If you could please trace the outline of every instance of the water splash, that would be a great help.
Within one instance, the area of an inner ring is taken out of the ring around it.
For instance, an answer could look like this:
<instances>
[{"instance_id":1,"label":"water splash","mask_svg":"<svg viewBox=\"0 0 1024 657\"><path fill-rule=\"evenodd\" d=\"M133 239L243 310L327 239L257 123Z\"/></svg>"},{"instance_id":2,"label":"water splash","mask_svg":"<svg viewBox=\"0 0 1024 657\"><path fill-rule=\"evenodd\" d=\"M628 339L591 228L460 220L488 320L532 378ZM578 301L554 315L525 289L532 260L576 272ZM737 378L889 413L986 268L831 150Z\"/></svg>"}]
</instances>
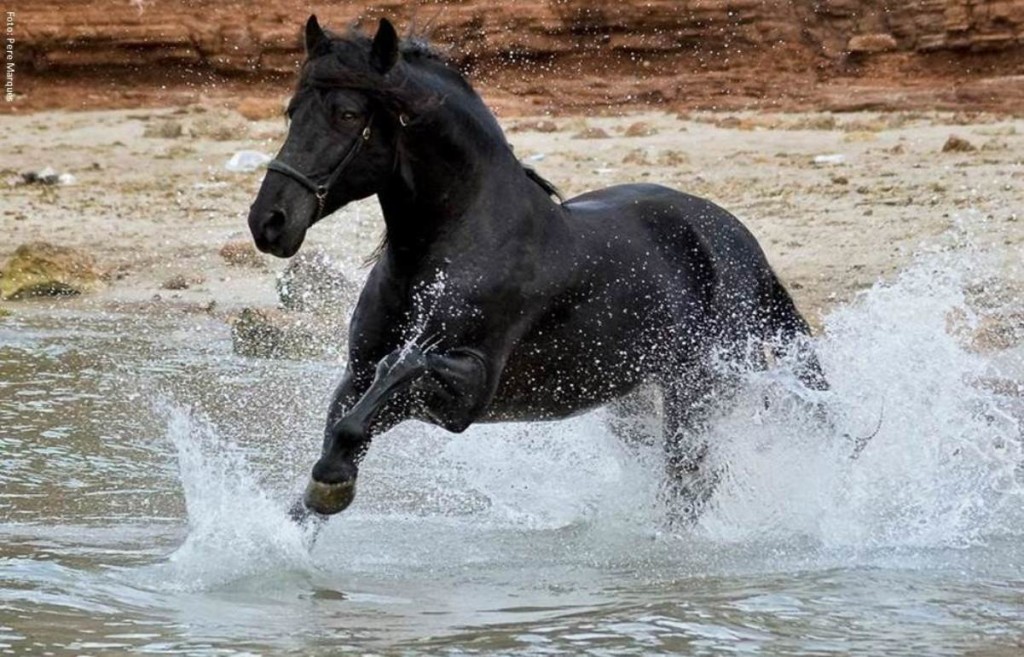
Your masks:
<instances>
[{"instance_id":1,"label":"water splash","mask_svg":"<svg viewBox=\"0 0 1024 657\"><path fill-rule=\"evenodd\" d=\"M975 352L950 324L950 317L966 318L968 327L981 323L969 292L1001 267L971 249L925 255L891 283L881 283L827 316L824 336L814 341L833 388L826 393L807 392L784 366L747 375L734 404L709 427L712 463L725 473L699 526L676 533L692 557L711 563L724 545L760 555L765 545L797 545L832 554L895 548L944 548L983 544L993 537L1019 536L1024 525L1024 487L1019 352ZM409 569L412 564L460 563L465 559L500 561L524 550L556 559L615 559L623 553L677 563L677 547L666 552L649 541L664 527L664 509L657 497L662 469L660 441L627 450L610 429L603 410L562 422L478 425L457 436L411 421L377 439L361 469L360 494L353 509L327 525L323 540L310 555L307 536L286 517L284 497L262 488L244 450L221 438L212 426L181 409L167 409L168 433L176 448L188 512L189 536L168 562L171 585L185 590L215 587L253 574L321 567ZM994 376L1015 382L1018 398L983 384ZM881 428L855 460L852 437L870 435L881 414Z\"/></svg>"},{"instance_id":2,"label":"water splash","mask_svg":"<svg viewBox=\"0 0 1024 657\"><path fill-rule=\"evenodd\" d=\"M167 433L177 452L179 475L184 494L188 518L188 533L184 542L169 558L163 578L165 587L181 590L204 590L252 575L271 571L292 570L307 571L312 567L308 549L309 538L304 530L288 518L284 504L261 487L244 450L225 439L207 422L184 409L165 404L161 410L167 421Z\"/></svg>"},{"instance_id":3,"label":"water splash","mask_svg":"<svg viewBox=\"0 0 1024 657\"><path fill-rule=\"evenodd\" d=\"M1012 409L1020 400L993 391L984 381L1006 376L1017 355L976 353L950 328L950 317L965 316L977 325L966 291L999 270L998 262L970 249L926 254L889 284L880 283L827 317L824 336L815 344L833 387L819 397L832 419L825 423L785 392L793 381L774 372L751 375L736 407L714 425L710 440L719 446L716 462L728 472L701 527L708 535L725 541L807 538L829 547L950 547L977 543L992 535L1019 533L1024 496L1022 422ZM881 426L858 459L851 459L851 437L870 434L880 414ZM765 395L776 401L765 410Z\"/></svg>"}]
</instances>

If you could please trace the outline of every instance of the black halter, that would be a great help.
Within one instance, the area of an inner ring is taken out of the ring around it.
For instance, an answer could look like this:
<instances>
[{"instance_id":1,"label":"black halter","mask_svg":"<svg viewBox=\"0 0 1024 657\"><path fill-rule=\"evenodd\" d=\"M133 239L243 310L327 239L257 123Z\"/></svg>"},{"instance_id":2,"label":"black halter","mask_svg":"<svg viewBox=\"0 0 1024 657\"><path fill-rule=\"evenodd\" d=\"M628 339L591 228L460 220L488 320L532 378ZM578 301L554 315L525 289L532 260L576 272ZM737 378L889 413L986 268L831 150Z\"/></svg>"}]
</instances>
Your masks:
<instances>
[{"instance_id":1,"label":"black halter","mask_svg":"<svg viewBox=\"0 0 1024 657\"><path fill-rule=\"evenodd\" d=\"M291 166L277 159L271 160L267 165L267 169L283 174L295 180L312 192L317 199L318 209L314 222L320 219L324 209L326 196L348 164L352 161L359 152L363 144L371 138L371 125L374 117L370 113L359 135L353 142L344 156L331 172L324 182L318 183Z\"/></svg>"}]
</instances>

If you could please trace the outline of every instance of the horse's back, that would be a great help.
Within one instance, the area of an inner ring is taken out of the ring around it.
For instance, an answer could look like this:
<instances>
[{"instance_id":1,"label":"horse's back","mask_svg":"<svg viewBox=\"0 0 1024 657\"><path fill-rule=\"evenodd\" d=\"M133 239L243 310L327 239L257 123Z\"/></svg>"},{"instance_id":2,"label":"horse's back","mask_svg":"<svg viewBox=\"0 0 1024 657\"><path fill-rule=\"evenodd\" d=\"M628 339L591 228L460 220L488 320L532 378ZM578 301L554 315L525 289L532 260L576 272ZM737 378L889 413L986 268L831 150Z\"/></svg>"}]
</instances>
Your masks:
<instances>
[{"instance_id":1,"label":"horse's back","mask_svg":"<svg viewBox=\"0 0 1024 657\"><path fill-rule=\"evenodd\" d=\"M719 311L733 314L739 304L748 314L757 311L754 307L774 291L777 281L758 242L750 232L734 215L708 200L656 184L627 184L590 192L569 200L564 205L572 222L580 226L582 234L598 239L612 239L629 244L638 256L656 256L666 270L675 274L674 283L701 295L710 306L720 305Z\"/></svg>"},{"instance_id":2,"label":"horse's back","mask_svg":"<svg viewBox=\"0 0 1024 657\"><path fill-rule=\"evenodd\" d=\"M623 184L589 192L568 200L562 205L573 220L588 223L606 233L624 232L628 234L637 228L646 229L650 238L665 247L684 247L691 255L695 246L711 257L726 256L731 253L739 255L756 255L757 264L766 263L764 256L756 240L749 231L735 216L709 200L655 184Z\"/></svg>"}]
</instances>

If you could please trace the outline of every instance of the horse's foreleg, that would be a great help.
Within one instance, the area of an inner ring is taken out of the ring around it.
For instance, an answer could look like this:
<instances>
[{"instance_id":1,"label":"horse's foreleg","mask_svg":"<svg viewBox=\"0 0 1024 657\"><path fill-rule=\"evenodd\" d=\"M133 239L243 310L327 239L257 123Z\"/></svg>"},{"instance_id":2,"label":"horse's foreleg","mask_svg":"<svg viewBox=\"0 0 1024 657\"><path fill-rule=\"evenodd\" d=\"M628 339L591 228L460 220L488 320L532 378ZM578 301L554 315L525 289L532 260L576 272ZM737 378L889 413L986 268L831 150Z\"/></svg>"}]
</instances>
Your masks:
<instances>
[{"instance_id":1,"label":"horse's foreleg","mask_svg":"<svg viewBox=\"0 0 1024 657\"><path fill-rule=\"evenodd\" d=\"M329 421L321 457L315 465L304 498L305 506L313 512L327 515L343 511L354 499L358 465L372 438L413 415L414 408L408 391L422 382L433 399L447 400L442 404L428 404L424 410L440 425L450 430L461 431L477 417L485 402L484 396L486 376L482 357L473 352L460 350L445 355L425 353L414 347L395 351L380 361L373 381L357 401L338 419Z\"/></svg>"},{"instance_id":2,"label":"horse's foreleg","mask_svg":"<svg viewBox=\"0 0 1024 657\"><path fill-rule=\"evenodd\" d=\"M334 514L347 508L354 498L358 466L373 436L386 430L403 419L402 413L389 413L376 422L385 406L425 371L422 352L416 349L404 351L397 350L379 361L373 380L352 403L359 390L349 381L344 381L337 392L329 414L320 458L314 466L302 501L308 511L324 515Z\"/></svg>"}]
</instances>

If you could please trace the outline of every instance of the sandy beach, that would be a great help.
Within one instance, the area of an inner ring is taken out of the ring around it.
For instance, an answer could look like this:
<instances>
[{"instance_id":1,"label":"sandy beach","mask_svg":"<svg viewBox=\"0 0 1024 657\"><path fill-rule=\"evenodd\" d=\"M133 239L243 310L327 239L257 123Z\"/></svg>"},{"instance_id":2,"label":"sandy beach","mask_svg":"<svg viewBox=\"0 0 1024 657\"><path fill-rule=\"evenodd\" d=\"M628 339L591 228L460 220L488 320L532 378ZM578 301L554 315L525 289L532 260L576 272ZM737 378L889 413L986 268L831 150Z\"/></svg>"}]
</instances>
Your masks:
<instances>
[{"instance_id":1,"label":"sandy beach","mask_svg":"<svg viewBox=\"0 0 1024 657\"><path fill-rule=\"evenodd\" d=\"M516 117L503 121L510 141L522 160L553 181L567 197L602 186L631 181L659 182L713 200L737 215L752 230L811 322L816 325L825 310L904 268L919 250L970 241L979 248L1004 252L1010 262L1018 261L1024 242L1021 191L1024 186L1024 120L981 114L904 113L792 114L695 112L681 115L638 113L612 117ZM245 214L264 172L233 173L224 166L241 149L274 154L288 129L283 119L248 121L231 109L197 105L176 109L68 113L52 112L6 117L0 127L0 149L5 155L0 177L0 259L5 260L20 243L41 240L86 250L108 274L108 285L98 294L44 303L126 306L142 311L171 304L233 313L241 305L275 303L274 276L286 263L264 255L239 267L218 255L225 242L249 240ZM331 253L354 281L366 275L364 260L379 238L382 224L375 199L349 205L311 230L306 243ZM22 184L21 173L46 167L75 176L73 185ZM176 275L188 279L188 289L162 289ZM966 140L966 146L943 150L951 135ZM1020 272L1007 269L1008 284L1015 288Z\"/></svg>"}]
</instances>

